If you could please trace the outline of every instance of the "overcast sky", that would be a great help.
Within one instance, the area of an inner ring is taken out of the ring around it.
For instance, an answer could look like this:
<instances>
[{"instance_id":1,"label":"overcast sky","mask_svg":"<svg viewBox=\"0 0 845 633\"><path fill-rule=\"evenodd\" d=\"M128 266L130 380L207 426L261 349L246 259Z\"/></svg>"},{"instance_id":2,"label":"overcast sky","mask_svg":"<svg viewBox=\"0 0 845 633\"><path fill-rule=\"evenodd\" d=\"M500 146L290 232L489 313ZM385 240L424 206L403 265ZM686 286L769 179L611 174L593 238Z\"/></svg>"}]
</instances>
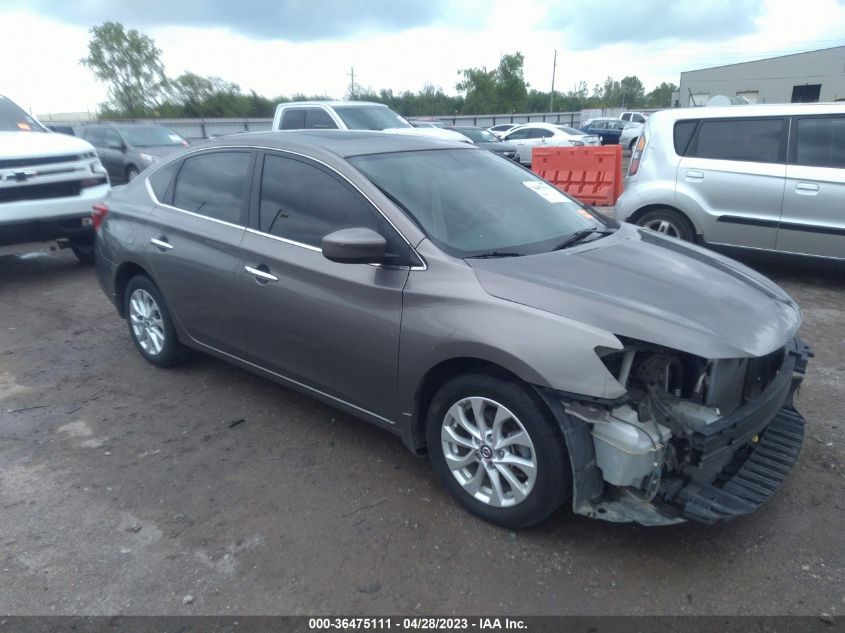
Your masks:
<instances>
[{"instance_id":1,"label":"overcast sky","mask_svg":"<svg viewBox=\"0 0 845 633\"><path fill-rule=\"evenodd\" d=\"M174 77L185 71L218 76L266 96L297 93L324 93L340 99L348 88L350 67L355 67L356 83L374 89L417 90L429 82L454 95L460 67L496 67L501 54L519 51L525 55L525 76L531 86L547 92L551 87L553 50L559 50L555 87L564 92L583 79L591 87L610 76L638 75L649 90L662 81L678 82L681 71L845 44L845 0L559 0L3 0L0 4L0 92L36 114L93 110L105 99L105 87L77 62L86 55L90 27L111 19L150 35L161 50L168 76Z\"/></svg>"}]
</instances>

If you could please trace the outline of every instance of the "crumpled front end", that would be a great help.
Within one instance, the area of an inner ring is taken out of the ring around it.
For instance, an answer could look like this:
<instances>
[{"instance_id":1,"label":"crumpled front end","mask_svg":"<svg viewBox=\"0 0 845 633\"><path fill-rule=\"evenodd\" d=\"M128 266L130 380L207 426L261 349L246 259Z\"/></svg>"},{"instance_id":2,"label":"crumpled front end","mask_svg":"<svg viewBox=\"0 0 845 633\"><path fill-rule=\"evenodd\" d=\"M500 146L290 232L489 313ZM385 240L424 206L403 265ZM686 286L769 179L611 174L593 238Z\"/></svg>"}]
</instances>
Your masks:
<instances>
[{"instance_id":1,"label":"crumpled front end","mask_svg":"<svg viewBox=\"0 0 845 633\"><path fill-rule=\"evenodd\" d=\"M804 420L793 405L793 397L801 383L811 351L797 336L777 351L761 357L710 360L636 340L624 339L624 350L597 350L608 370L626 390L627 396L613 403L544 389L543 397L555 413L567 438L574 478L573 509L580 514L615 521L657 525L675 523L688 519L710 524L751 513L776 492L796 462L803 441Z\"/></svg>"}]
</instances>

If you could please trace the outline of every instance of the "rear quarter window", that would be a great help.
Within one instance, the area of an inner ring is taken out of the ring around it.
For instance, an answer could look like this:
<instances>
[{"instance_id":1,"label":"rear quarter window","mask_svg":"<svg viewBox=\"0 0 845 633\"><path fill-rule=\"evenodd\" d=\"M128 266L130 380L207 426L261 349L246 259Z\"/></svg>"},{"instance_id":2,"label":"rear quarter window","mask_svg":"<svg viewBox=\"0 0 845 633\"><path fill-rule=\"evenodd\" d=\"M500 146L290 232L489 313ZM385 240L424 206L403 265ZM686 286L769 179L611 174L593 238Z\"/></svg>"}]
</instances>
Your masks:
<instances>
[{"instance_id":1,"label":"rear quarter window","mask_svg":"<svg viewBox=\"0 0 845 633\"><path fill-rule=\"evenodd\" d=\"M698 120L686 120L676 122L674 128L673 136L675 152L681 156L685 156L694 132L698 124Z\"/></svg>"},{"instance_id":2,"label":"rear quarter window","mask_svg":"<svg viewBox=\"0 0 845 633\"><path fill-rule=\"evenodd\" d=\"M170 204L170 198L172 198L172 191L170 186L181 162L182 161L176 160L164 166L154 173L149 179L150 185L158 201L166 204Z\"/></svg>"},{"instance_id":3,"label":"rear quarter window","mask_svg":"<svg viewBox=\"0 0 845 633\"><path fill-rule=\"evenodd\" d=\"M304 108L293 108L289 109L284 109L280 128L283 130L300 130L305 128L305 116L306 112Z\"/></svg>"}]
</instances>

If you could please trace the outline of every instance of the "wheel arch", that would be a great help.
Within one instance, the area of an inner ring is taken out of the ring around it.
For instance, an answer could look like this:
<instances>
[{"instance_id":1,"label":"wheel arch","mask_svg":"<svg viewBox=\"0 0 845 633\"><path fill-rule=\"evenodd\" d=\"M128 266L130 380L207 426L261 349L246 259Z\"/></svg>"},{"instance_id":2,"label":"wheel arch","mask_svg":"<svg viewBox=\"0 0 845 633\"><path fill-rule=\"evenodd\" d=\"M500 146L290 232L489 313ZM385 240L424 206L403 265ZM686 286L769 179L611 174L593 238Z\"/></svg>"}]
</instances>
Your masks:
<instances>
[{"instance_id":1,"label":"wheel arch","mask_svg":"<svg viewBox=\"0 0 845 633\"><path fill-rule=\"evenodd\" d=\"M457 376L470 373L477 373L515 381L526 385L533 389L532 385L513 372L494 362L476 357L462 356L443 360L432 367L425 373L420 381L414 397L413 410L411 421L408 432L403 439L410 449L418 454L423 454L427 451L425 425L429 407L434 396L439 389L450 380ZM547 404L538 398L543 407L547 408Z\"/></svg>"},{"instance_id":2,"label":"wheel arch","mask_svg":"<svg viewBox=\"0 0 845 633\"><path fill-rule=\"evenodd\" d=\"M131 279L139 275L145 276L155 283L151 276L144 267L133 261L128 261L119 265L115 273L114 289L118 312L122 318L126 318L125 307L125 295L126 289Z\"/></svg>"},{"instance_id":3,"label":"wheel arch","mask_svg":"<svg viewBox=\"0 0 845 633\"><path fill-rule=\"evenodd\" d=\"M693 229L696 238L696 242L700 240L702 233L701 229L690 215L677 207L670 204L662 203L649 204L639 208L629 216L626 221L630 223L637 224L641 217L650 211L659 210L669 210L677 213L687 221Z\"/></svg>"}]
</instances>

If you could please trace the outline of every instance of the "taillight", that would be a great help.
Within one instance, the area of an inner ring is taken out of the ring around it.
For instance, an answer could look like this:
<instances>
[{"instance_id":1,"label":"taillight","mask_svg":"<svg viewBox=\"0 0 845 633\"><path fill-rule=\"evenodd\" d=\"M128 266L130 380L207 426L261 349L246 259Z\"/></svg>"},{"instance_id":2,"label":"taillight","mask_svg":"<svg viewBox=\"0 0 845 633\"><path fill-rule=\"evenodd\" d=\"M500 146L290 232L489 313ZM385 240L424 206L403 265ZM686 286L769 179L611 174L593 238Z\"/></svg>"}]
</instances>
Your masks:
<instances>
[{"instance_id":1,"label":"taillight","mask_svg":"<svg viewBox=\"0 0 845 633\"><path fill-rule=\"evenodd\" d=\"M108 206L104 203L98 203L93 206L93 210L91 216L92 220L92 224L95 230L99 230L99 228L102 222L109 210Z\"/></svg>"},{"instance_id":2,"label":"taillight","mask_svg":"<svg viewBox=\"0 0 845 633\"><path fill-rule=\"evenodd\" d=\"M640 135L640 136L633 152L631 162L629 167L628 176L632 176L637 173L641 160L641 158L647 142L645 130Z\"/></svg>"}]
</instances>

